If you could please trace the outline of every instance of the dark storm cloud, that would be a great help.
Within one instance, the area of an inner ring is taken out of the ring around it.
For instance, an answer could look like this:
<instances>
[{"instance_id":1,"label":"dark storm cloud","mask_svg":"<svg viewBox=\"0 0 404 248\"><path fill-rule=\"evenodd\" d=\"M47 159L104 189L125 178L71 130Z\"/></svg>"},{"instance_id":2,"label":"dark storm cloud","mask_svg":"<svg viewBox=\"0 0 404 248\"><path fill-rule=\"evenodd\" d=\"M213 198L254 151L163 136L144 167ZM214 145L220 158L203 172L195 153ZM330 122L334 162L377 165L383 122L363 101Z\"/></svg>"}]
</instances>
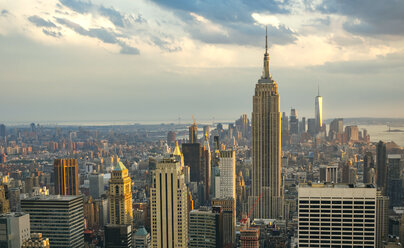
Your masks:
<instances>
[{"instance_id":1,"label":"dark storm cloud","mask_svg":"<svg viewBox=\"0 0 404 248\"><path fill-rule=\"evenodd\" d=\"M28 20L36 26L39 27L46 27L50 28L52 27L56 27L56 26L53 22L49 21L46 20L36 15L28 17Z\"/></svg>"},{"instance_id":2,"label":"dark storm cloud","mask_svg":"<svg viewBox=\"0 0 404 248\"><path fill-rule=\"evenodd\" d=\"M370 36L375 35L404 35L404 1L400 0L382 0L384 1L376 0L325 0L319 5L313 7L312 0L306 1L308 8L314 11L319 11L322 13L343 15L348 17L348 21L344 23L344 29L348 31L348 32Z\"/></svg>"},{"instance_id":3,"label":"dark storm cloud","mask_svg":"<svg viewBox=\"0 0 404 248\"><path fill-rule=\"evenodd\" d=\"M139 50L137 48L130 46L123 42L118 39L121 35L115 33L104 28L92 28L87 30L78 24L63 18L56 18L56 21L60 24L65 26L73 30L77 33L81 35L90 37L95 38L105 43L112 44L117 44L122 47L120 52L123 54L139 54Z\"/></svg>"},{"instance_id":4,"label":"dark storm cloud","mask_svg":"<svg viewBox=\"0 0 404 248\"><path fill-rule=\"evenodd\" d=\"M256 21L251 16L253 12L276 14L289 14L288 6L290 1L285 1L281 3L277 1L267 1L261 0L257 1L239 0L232 0L220 1L210 0L206 1L188 0L177 0L173 1L153 0L156 3L166 8L174 10L176 15L187 23L186 31L194 38L207 43L222 44L233 44L261 46L264 32L262 27L254 25ZM280 25L278 29L269 25L270 40L272 44L286 44L293 43L296 39L296 34L286 26ZM219 24L224 30L214 32L192 18L189 14L191 12L209 19L213 24Z\"/></svg>"}]
</instances>

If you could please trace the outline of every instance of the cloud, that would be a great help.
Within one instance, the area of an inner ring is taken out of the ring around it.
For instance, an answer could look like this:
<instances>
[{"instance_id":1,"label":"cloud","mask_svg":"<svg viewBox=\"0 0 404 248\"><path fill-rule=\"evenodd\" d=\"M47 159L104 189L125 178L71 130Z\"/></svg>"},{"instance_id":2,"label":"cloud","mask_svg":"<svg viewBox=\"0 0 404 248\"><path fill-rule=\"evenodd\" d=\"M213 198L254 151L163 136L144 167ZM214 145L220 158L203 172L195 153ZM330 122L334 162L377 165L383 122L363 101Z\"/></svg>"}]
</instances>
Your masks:
<instances>
[{"instance_id":1,"label":"cloud","mask_svg":"<svg viewBox=\"0 0 404 248\"><path fill-rule=\"evenodd\" d=\"M222 23L241 22L254 23L251 13L255 12L266 11L273 13L279 13L286 14L290 12L287 8L289 1L263 0L249 1L251 0L230 0L224 1L208 0L204 1L194 0L175 0L171 1L161 0L151 0L154 2L167 8L188 12L192 12L205 17L216 22Z\"/></svg>"},{"instance_id":2,"label":"cloud","mask_svg":"<svg viewBox=\"0 0 404 248\"><path fill-rule=\"evenodd\" d=\"M120 53L123 54L136 55L140 54L140 53L139 49L136 48L128 45L124 43L120 43L121 47Z\"/></svg>"},{"instance_id":3,"label":"cloud","mask_svg":"<svg viewBox=\"0 0 404 248\"><path fill-rule=\"evenodd\" d=\"M264 36L263 28L258 25L259 23L255 17L260 16L260 13L272 14L288 14L289 1L261 0L256 1L238 0L218 1L210 0L206 1L188 0L178 0L172 1L156 0L152 0L157 4L166 8L173 10L176 15L183 20L186 24L184 28L192 37L206 43L217 44L232 44L245 45L262 46L262 39ZM286 26L278 22L272 23L270 28L272 43L279 44L286 44L293 43L296 39L296 33ZM278 18L272 16L272 21Z\"/></svg>"},{"instance_id":4,"label":"cloud","mask_svg":"<svg viewBox=\"0 0 404 248\"><path fill-rule=\"evenodd\" d=\"M263 46L263 44L265 33L263 25L257 25L242 23L229 23L225 25L215 23L205 18L194 13L189 14L193 19L187 21L187 25L185 29L193 38L211 44L235 44L242 45ZM275 25L269 25L268 30L270 37L270 44L288 44L293 43L296 39L296 33L284 25L278 23Z\"/></svg>"},{"instance_id":5,"label":"cloud","mask_svg":"<svg viewBox=\"0 0 404 248\"><path fill-rule=\"evenodd\" d=\"M119 11L116 10L112 8L107 8L103 6L100 6L99 10L101 15L102 15L108 18L113 24L117 26L122 27L124 26L124 18Z\"/></svg>"},{"instance_id":6,"label":"cloud","mask_svg":"<svg viewBox=\"0 0 404 248\"><path fill-rule=\"evenodd\" d=\"M43 29L42 32L47 35L50 36L57 38L61 37L62 35L62 33L58 31L53 31L45 29Z\"/></svg>"},{"instance_id":7,"label":"cloud","mask_svg":"<svg viewBox=\"0 0 404 248\"><path fill-rule=\"evenodd\" d=\"M336 14L348 17L348 19L343 26L345 30L349 32L368 36L383 35L404 35L404 1L396 0L386 0L382 1L376 0L324 0L319 4L315 5L313 0L310 0L308 5L312 11L317 11L321 13L332 14Z\"/></svg>"},{"instance_id":8,"label":"cloud","mask_svg":"<svg viewBox=\"0 0 404 248\"><path fill-rule=\"evenodd\" d=\"M0 16L5 16L10 13L9 12L9 11L5 9L3 9L2 11L1 9Z\"/></svg>"},{"instance_id":9,"label":"cloud","mask_svg":"<svg viewBox=\"0 0 404 248\"><path fill-rule=\"evenodd\" d=\"M90 37L95 38L105 43L110 44L116 44L120 46L121 48L120 53L123 54L140 54L139 50L135 47L133 47L118 39L122 35L120 35L112 31L108 30L104 28L91 28L87 30L78 24L63 18L56 18L56 21L60 24L65 26L73 30L77 33L81 35Z\"/></svg>"},{"instance_id":10,"label":"cloud","mask_svg":"<svg viewBox=\"0 0 404 248\"><path fill-rule=\"evenodd\" d=\"M79 1L73 0L60 0L60 3L65 6L79 13L83 14L84 13L88 13L92 8L93 10L93 5L90 1L86 2L78 0Z\"/></svg>"},{"instance_id":11,"label":"cloud","mask_svg":"<svg viewBox=\"0 0 404 248\"><path fill-rule=\"evenodd\" d=\"M310 69L329 73L338 74L352 74L356 75L365 74L371 74L386 73L389 71L397 71L397 69L404 69L404 63L403 65L404 58L404 54L399 54L388 54L384 56L379 56L375 59L371 60L363 60L361 61L357 60L333 62L328 62L323 65L309 67Z\"/></svg>"},{"instance_id":12,"label":"cloud","mask_svg":"<svg viewBox=\"0 0 404 248\"><path fill-rule=\"evenodd\" d=\"M65 6L72 10L81 14L91 13L95 15L100 15L108 19L116 26L122 28L133 23L144 23L146 20L140 15L126 15L112 7L106 7L102 5L94 4L90 1L86 1L86 2L78 0L59 0L60 3ZM62 5L58 4L60 7Z\"/></svg>"},{"instance_id":13,"label":"cloud","mask_svg":"<svg viewBox=\"0 0 404 248\"><path fill-rule=\"evenodd\" d=\"M42 18L36 15L28 17L28 20L36 26L39 27L49 27L47 28L54 27L58 27L55 24L50 21L45 20Z\"/></svg>"}]
</instances>

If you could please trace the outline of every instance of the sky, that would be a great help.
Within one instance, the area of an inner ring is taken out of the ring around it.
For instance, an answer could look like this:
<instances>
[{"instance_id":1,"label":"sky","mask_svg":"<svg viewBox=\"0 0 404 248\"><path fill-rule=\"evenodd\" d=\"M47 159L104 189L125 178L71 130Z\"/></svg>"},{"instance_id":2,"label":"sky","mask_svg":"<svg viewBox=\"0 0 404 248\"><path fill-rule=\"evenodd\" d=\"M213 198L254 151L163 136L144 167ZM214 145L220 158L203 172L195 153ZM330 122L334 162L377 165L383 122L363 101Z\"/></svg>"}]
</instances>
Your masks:
<instances>
[{"instance_id":1,"label":"sky","mask_svg":"<svg viewBox=\"0 0 404 248\"><path fill-rule=\"evenodd\" d=\"M323 118L350 117L404 117L404 1L400 0L209 0L90 0L2 0L0 7L0 123L116 122L174 122L191 120L193 114L197 121L233 120L245 113L250 116L255 85L261 76L265 43L265 26L267 26L272 78L278 83L281 100L281 111L289 114L291 108L297 108L299 117L314 118L314 100L319 86L323 101Z\"/></svg>"}]
</instances>

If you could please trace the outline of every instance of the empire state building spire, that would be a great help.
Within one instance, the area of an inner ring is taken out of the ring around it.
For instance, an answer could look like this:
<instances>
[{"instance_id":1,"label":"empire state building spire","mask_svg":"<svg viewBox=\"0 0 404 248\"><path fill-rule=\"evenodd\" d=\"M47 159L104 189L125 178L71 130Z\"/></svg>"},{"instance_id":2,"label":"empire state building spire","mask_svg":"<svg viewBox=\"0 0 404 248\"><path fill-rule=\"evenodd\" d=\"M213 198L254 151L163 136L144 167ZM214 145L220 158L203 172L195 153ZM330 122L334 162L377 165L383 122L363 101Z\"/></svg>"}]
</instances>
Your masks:
<instances>
[{"instance_id":1,"label":"empire state building spire","mask_svg":"<svg viewBox=\"0 0 404 248\"><path fill-rule=\"evenodd\" d=\"M268 45L268 41L267 28L266 26L266 31L265 46L264 63L263 73L261 78L264 79L270 79L270 81L272 81L271 79L269 67L269 62Z\"/></svg>"}]
</instances>

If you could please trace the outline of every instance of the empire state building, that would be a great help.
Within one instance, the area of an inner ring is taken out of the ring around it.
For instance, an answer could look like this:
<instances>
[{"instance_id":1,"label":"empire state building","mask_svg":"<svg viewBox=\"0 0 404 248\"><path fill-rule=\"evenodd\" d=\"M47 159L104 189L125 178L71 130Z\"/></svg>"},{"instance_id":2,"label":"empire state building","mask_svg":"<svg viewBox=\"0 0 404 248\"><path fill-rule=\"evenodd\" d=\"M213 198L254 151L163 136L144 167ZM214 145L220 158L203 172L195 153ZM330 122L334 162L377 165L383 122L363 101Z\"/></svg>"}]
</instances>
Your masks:
<instances>
[{"instance_id":1,"label":"empire state building","mask_svg":"<svg viewBox=\"0 0 404 248\"><path fill-rule=\"evenodd\" d=\"M252 151L253 169L252 194L249 198L249 209L253 209L251 219L256 218L274 219L283 217L283 190L281 182L281 126L280 97L278 91L278 84L271 78L269 67L270 63L269 58L267 40L266 34L266 48L264 56L264 65L262 75L255 87L255 94L253 98L252 127Z\"/></svg>"}]
</instances>

